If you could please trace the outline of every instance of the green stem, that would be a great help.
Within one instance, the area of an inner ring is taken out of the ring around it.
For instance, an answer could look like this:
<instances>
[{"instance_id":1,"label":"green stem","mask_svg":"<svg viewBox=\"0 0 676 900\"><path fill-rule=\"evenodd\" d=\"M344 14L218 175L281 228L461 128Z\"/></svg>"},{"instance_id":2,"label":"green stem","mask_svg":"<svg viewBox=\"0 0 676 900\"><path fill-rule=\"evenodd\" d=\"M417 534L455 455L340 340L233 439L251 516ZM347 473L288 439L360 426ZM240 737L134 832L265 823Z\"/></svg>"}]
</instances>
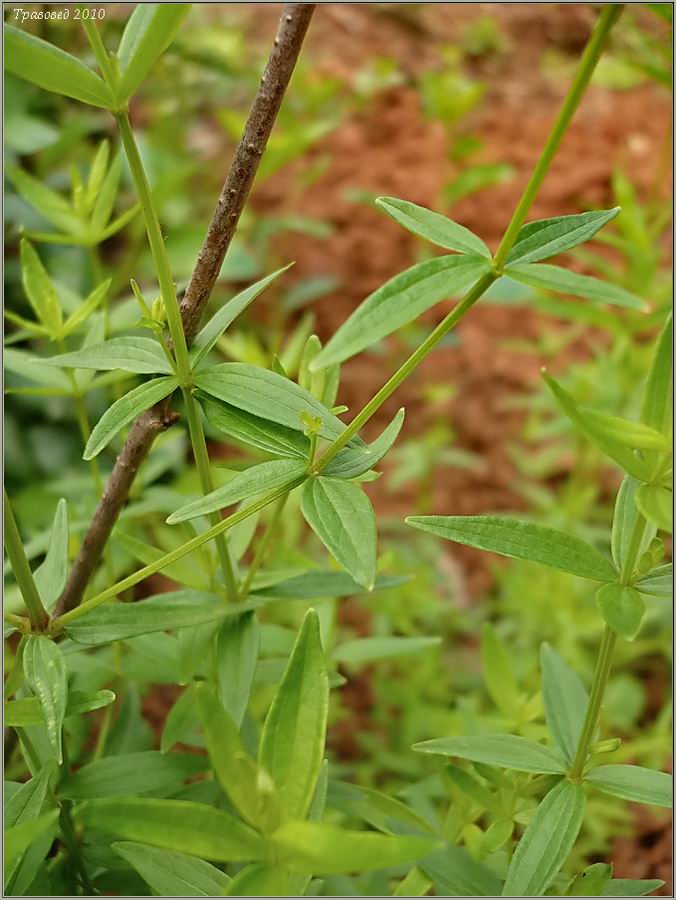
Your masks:
<instances>
[{"instance_id":1,"label":"green stem","mask_svg":"<svg viewBox=\"0 0 676 900\"><path fill-rule=\"evenodd\" d=\"M72 818L72 801L60 798L59 803L60 808L59 821L62 836L73 864L79 876L84 893L88 896L96 896L97 894L92 885L81 853L75 828ZM67 766L63 766L64 772L68 771Z\"/></svg>"},{"instance_id":2,"label":"green stem","mask_svg":"<svg viewBox=\"0 0 676 900\"><path fill-rule=\"evenodd\" d=\"M583 96L606 44L611 30L623 11L623 4L611 4L604 7L582 57L572 84L563 103L538 162L523 193L501 242L495 257L496 269L501 270L540 188L548 170Z\"/></svg>"},{"instance_id":3,"label":"green stem","mask_svg":"<svg viewBox=\"0 0 676 900\"><path fill-rule=\"evenodd\" d=\"M280 518L289 495L287 490L277 501L272 511L271 517L264 533L256 550L250 566L239 593L239 600L245 600L250 590L253 580L262 563L269 546L276 527Z\"/></svg>"},{"instance_id":4,"label":"green stem","mask_svg":"<svg viewBox=\"0 0 676 900\"><path fill-rule=\"evenodd\" d=\"M4 541L11 566L18 584L31 622L35 630L41 632L47 628L49 621L49 616L44 607L32 574L23 546L6 490L4 490Z\"/></svg>"},{"instance_id":5,"label":"green stem","mask_svg":"<svg viewBox=\"0 0 676 900\"><path fill-rule=\"evenodd\" d=\"M115 116L133 179L140 201L148 239L156 270L161 294L166 308L167 319L176 357L178 374L183 387L190 387L192 382L191 367L184 333L180 316L180 311L162 232L149 185L127 113L120 113Z\"/></svg>"},{"instance_id":6,"label":"green stem","mask_svg":"<svg viewBox=\"0 0 676 900\"><path fill-rule=\"evenodd\" d=\"M193 453L203 493L208 494L214 490L214 486L206 443L200 412L200 408L189 389L183 392ZM231 601L236 601L238 596L237 587L233 564L225 535L221 533L216 536L215 543L226 587L227 599ZM215 512L209 515L209 520L213 526L222 521L220 514Z\"/></svg>"},{"instance_id":7,"label":"green stem","mask_svg":"<svg viewBox=\"0 0 676 900\"><path fill-rule=\"evenodd\" d=\"M611 668L613 652L616 642L616 634L607 624L604 630L593 679L592 687L586 714L576 752L569 776L571 780L578 781L582 778L589 753L590 747L595 735L603 699Z\"/></svg>"},{"instance_id":8,"label":"green stem","mask_svg":"<svg viewBox=\"0 0 676 900\"><path fill-rule=\"evenodd\" d=\"M620 582L624 585L628 585L633 575L636 564L643 542L647 523L644 517L639 513L633 527L626 555L623 561L620 576Z\"/></svg>"},{"instance_id":9,"label":"green stem","mask_svg":"<svg viewBox=\"0 0 676 900\"><path fill-rule=\"evenodd\" d=\"M298 476L296 482L265 494L246 507L239 510L201 534L194 537L180 547L171 551L152 563L133 573L69 612L53 620L51 631L56 634L65 625L133 586L204 545L218 535L224 533L256 512L262 509L305 480L306 476Z\"/></svg>"}]
</instances>

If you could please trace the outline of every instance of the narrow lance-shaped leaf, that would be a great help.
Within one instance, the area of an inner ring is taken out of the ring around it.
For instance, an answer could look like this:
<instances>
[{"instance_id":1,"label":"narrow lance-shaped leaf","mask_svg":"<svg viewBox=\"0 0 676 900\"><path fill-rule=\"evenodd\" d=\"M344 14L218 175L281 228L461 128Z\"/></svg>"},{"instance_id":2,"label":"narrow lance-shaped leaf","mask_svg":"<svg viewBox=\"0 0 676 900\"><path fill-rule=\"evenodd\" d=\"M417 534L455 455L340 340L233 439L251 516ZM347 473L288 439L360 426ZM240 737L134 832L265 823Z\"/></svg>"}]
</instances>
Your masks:
<instances>
[{"instance_id":1,"label":"narrow lance-shaped leaf","mask_svg":"<svg viewBox=\"0 0 676 900\"><path fill-rule=\"evenodd\" d=\"M49 545L45 559L33 574L34 579L43 603L47 611L51 611L61 593L66 581L68 568L68 552L69 536L68 507L65 498L58 502L52 526Z\"/></svg>"},{"instance_id":2,"label":"narrow lance-shaped leaf","mask_svg":"<svg viewBox=\"0 0 676 900\"><path fill-rule=\"evenodd\" d=\"M185 853L208 860L237 862L266 858L267 849L262 838L251 828L224 811L201 803L176 800L115 797L107 799L85 801L75 809L75 821L88 829L94 829L132 841L140 841L154 846Z\"/></svg>"},{"instance_id":3,"label":"narrow lance-shaped leaf","mask_svg":"<svg viewBox=\"0 0 676 900\"><path fill-rule=\"evenodd\" d=\"M50 785L56 772L56 765L53 759L32 778L17 788L10 798L5 795L4 812L4 826L6 831L20 825L36 821L43 811L48 795ZM19 866L22 861L20 852L15 856L13 864L5 859L4 874L5 889L11 892L18 873ZM27 867L31 863L30 854L23 858L23 866ZM5 719L4 725L12 724ZM7 854L7 845L4 850Z\"/></svg>"},{"instance_id":4,"label":"narrow lance-shaped leaf","mask_svg":"<svg viewBox=\"0 0 676 900\"><path fill-rule=\"evenodd\" d=\"M616 497L613 515L611 535L611 550L613 561L618 570L621 571L625 558L630 546L636 521L639 514L636 499L636 494L640 483L627 474L621 484ZM655 536L655 528L648 526L640 548L641 553Z\"/></svg>"},{"instance_id":5,"label":"narrow lance-shaped leaf","mask_svg":"<svg viewBox=\"0 0 676 900\"><path fill-rule=\"evenodd\" d=\"M473 859L465 848L447 845L441 850L421 860L419 866L433 881L436 886L438 895L452 897L458 896L479 897L499 896L501 890L501 882L491 868Z\"/></svg>"},{"instance_id":6,"label":"narrow lance-shaped leaf","mask_svg":"<svg viewBox=\"0 0 676 900\"><path fill-rule=\"evenodd\" d=\"M602 894L602 896L611 897L634 897L648 895L655 891L664 885L664 882L658 879L612 879Z\"/></svg>"},{"instance_id":7,"label":"narrow lance-shaped leaf","mask_svg":"<svg viewBox=\"0 0 676 900\"><path fill-rule=\"evenodd\" d=\"M158 897L224 896L231 879L219 869L206 861L178 852L155 848L143 843L127 842L118 842L111 845L111 849L130 864L141 876Z\"/></svg>"},{"instance_id":8,"label":"narrow lance-shaped leaf","mask_svg":"<svg viewBox=\"0 0 676 900\"><path fill-rule=\"evenodd\" d=\"M25 292L38 320L49 330L50 334L54 336L60 331L62 324L62 312L54 286L36 251L27 240L21 239L20 249L22 280Z\"/></svg>"},{"instance_id":9,"label":"narrow lance-shaped leaf","mask_svg":"<svg viewBox=\"0 0 676 900\"><path fill-rule=\"evenodd\" d=\"M500 516L421 516L407 518L406 522L412 526L458 543L510 557L538 562L560 571L597 581L614 579L618 576L611 563L592 546L574 536L549 527Z\"/></svg>"},{"instance_id":10,"label":"narrow lance-shaped leaf","mask_svg":"<svg viewBox=\"0 0 676 900\"><path fill-rule=\"evenodd\" d=\"M118 50L118 58L122 76L118 91L118 101L125 102L136 91L175 36L191 8L191 4L143 4L138 5L127 22Z\"/></svg>"},{"instance_id":11,"label":"narrow lance-shaped leaf","mask_svg":"<svg viewBox=\"0 0 676 900\"><path fill-rule=\"evenodd\" d=\"M405 412L402 407L397 413L391 422L378 437L370 444L362 448L355 449L346 447L337 454L323 470L326 476L349 479L358 477L373 468L386 454L395 442L403 424Z\"/></svg>"},{"instance_id":12,"label":"narrow lance-shaped leaf","mask_svg":"<svg viewBox=\"0 0 676 900\"><path fill-rule=\"evenodd\" d=\"M540 658L542 670L542 691L547 725L550 733L562 751L567 761L572 763L578 744L586 712L588 699L587 694L579 677L549 645L544 643L541 648Z\"/></svg>"},{"instance_id":13,"label":"narrow lance-shaped leaf","mask_svg":"<svg viewBox=\"0 0 676 900\"><path fill-rule=\"evenodd\" d=\"M308 523L329 551L357 582L372 591L375 581L377 550L377 540L375 516L368 497L359 486L351 483L319 476L311 478L304 486L302 496L302 513Z\"/></svg>"},{"instance_id":14,"label":"narrow lance-shaped leaf","mask_svg":"<svg viewBox=\"0 0 676 900\"><path fill-rule=\"evenodd\" d=\"M27 684L40 701L50 743L54 749L60 765L63 759L62 750L62 727L66 712L68 691L66 665L60 650L53 640L42 636L31 636L26 643L23 652L24 673Z\"/></svg>"},{"instance_id":15,"label":"narrow lance-shaped leaf","mask_svg":"<svg viewBox=\"0 0 676 900\"><path fill-rule=\"evenodd\" d=\"M321 424L319 435L333 441L342 434L346 426L307 391L277 373L245 363L225 363L204 369L195 375L195 384L206 393L231 405L257 416L301 432L306 428L300 417L304 413L320 419ZM359 441L353 441L354 445L359 445Z\"/></svg>"},{"instance_id":16,"label":"narrow lance-shaped leaf","mask_svg":"<svg viewBox=\"0 0 676 900\"><path fill-rule=\"evenodd\" d=\"M507 734L483 734L475 736L439 738L415 744L413 749L419 752L459 758L518 771L547 774L562 774L565 770L565 763L556 751L543 745L519 736Z\"/></svg>"},{"instance_id":17,"label":"narrow lance-shaped leaf","mask_svg":"<svg viewBox=\"0 0 676 900\"><path fill-rule=\"evenodd\" d=\"M108 278L95 288L72 314L67 318L62 327L60 337L65 338L87 321L103 301L107 294L112 283L112 279ZM93 344L85 343L85 347Z\"/></svg>"},{"instance_id":18,"label":"narrow lance-shaped leaf","mask_svg":"<svg viewBox=\"0 0 676 900\"><path fill-rule=\"evenodd\" d=\"M57 808L44 813L36 819L24 822L7 829L4 834L4 867L6 875L14 872L22 854L36 841L51 828L55 827L59 812Z\"/></svg>"},{"instance_id":19,"label":"narrow lance-shaped leaf","mask_svg":"<svg viewBox=\"0 0 676 900\"><path fill-rule=\"evenodd\" d=\"M266 491L297 483L306 473L307 465L304 461L289 459L267 461L251 467L235 475L226 485L211 492L198 500L192 501L171 514L167 519L167 524L175 524L217 511Z\"/></svg>"},{"instance_id":20,"label":"narrow lance-shaped leaf","mask_svg":"<svg viewBox=\"0 0 676 900\"><path fill-rule=\"evenodd\" d=\"M590 239L606 224L616 217L620 210L619 206L609 210L593 211L580 214L553 218L528 223L522 227L507 260L508 265L532 263L566 251Z\"/></svg>"},{"instance_id":21,"label":"narrow lance-shaped leaf","mask_svg":"<svg viewBox=\"0 0 676 900\"><path fill-rule=\"evenodd\" d=\"M172 368L165 354L157 341L151 338L130 336L125 336L110 339L96 345L86 347L79 350L36 361L43 365L65 368L79 368L103 371L120 369L130 372L142 374L172 374Z\"/></svg>"},{"instance_id":22,"label":"narrow lance-shaped leaf","mask_svg":"<svg viewBox=\"0 0 676 900\"><path fill-rule=\"evenodd\" d=\"M274 580L273 584L268 581L261 583L258 579L254 583L254 593L258 596L280 599L320 599L352 596L365 590L345 572L316 570ZM378 576L372 590L384 590L401 585L410 579L402 576Z\"/></svg>"},{"instance_id":23,"label":"narrow lance-shaped leaf","mask_svg":"<svg viewBox=\"0 0 676 900\"><path fill-rule=\"evenodd\" d=\"M4 706L4 722L6 726L24 727L44 723L45 721L40 702L37 697L26 697L7 702ZM109 705L116 700L114 692L107 690L102 690L91 693L76 691L71 691L68 695L65 717L80 715Z\"/></svg>"},{"instance_id":24,"label":"narrow lance-shaped leaf","mask_svg":"<svg viewBox=\"0 0 676 900\"><path fill-rule=\"evenodd\" d=\"M221 698L225 708L239 728L247 708L257 662L260 638L259 625L254 611L226 619L220 627L216 637L215 664Z\"/></svg>"},{"instance_id":25,"label":"narrow lance-shaped leaf","mask_svg":"<svg viewBox=\"0 0 676 900\"><path fill-rule=\"evenodd\" d=\"M47 42L11 25L5 25L4 45L6 70L47 90L67 96L98 107L109 108L113 105L111 93L101 78L76 58Z\"/></svg>"},{"instance_id":26,"label":"narrow lance-shaped leaf","mask_svg":"<svg viewBox=\"0 0 676 900\"><path fill-rule=\"evenodd\" d=\"M187 743L186 739L190 732L194 730L197 725L199 718L198 714L196 685L192 684L181 694L172 707L165 721L161 737L160 752L167 753L178 742ZM189 631L194 631L199 629L184 629L180 634L184 634Z\"/></svg>"},{"instance_id":27,"label":"narrow lance-shaped leaf","mask_svg":"<svg viewBox=\"0 0 676 900\"><path fill-rule=\"evenodd\" d=\"M481 656L484 678L488 690L492 698L502 713L507 716L513 717L517 714L520 702L520 691L505 646L491 626L487 624L483 628L481 643Z\"/></svg>"},{"instance_id":28,"label":"narrow lance-shaped leaf","mask_svg":"<svg viewBox=\"0 0 676 900\"><path fill-rule=\"evenodd\" d=\"M604 793L630 801L671 808L673 795L673 780L670 774L633 765L602 765L587 773L584 779Z\"/></svg>"},{"instance_id":29,"label":"narrow lance-shaped leaf","mask_svg":"<svg viewBox=\"0 0 676 900\"><path fill-rule=\"evenodd\" d=\"M284 811L289 818L301 819L306 815L312 799L324 756L329 691L328 674L321 643L317 613L312 609L307 612L279 688L265 721L260 742L259 761L271 775L279 793Z\"/></svg>"},{"instance_id":30,"label":"narrow lance-shaped leaf","mask_svg":"<svg viewBox=\"0 0 676 900\"><path fill-rule=\"evenodd\" d=\"M636 503L643 516L656 527L671 534L673 526L673 491L664 486L653 484L642 484L636 492Z\"/></svg>"},{"instance_id":31,"label":"narrow lance-shaped leaf","mask_svg":"<svg viewBox=\"0 0 676 900\"><path fill-rule=\"evenodd\" d=\"M503 891L503 896L542 896L566 860L575 842L583 820L585 807L585 795L582 787L564 779L545 796L518 844L511 861Z\"/></svg>"},{"instance_id":32,"label":"narrow lance-shaped leaf","mask_svg":"<svg viewBox=\"0 0 676 900\"><path fill-rule=\"evenodd\" d=\"M439 246L466 254L475 254L490 259L492 255L485 243L474 233L445 216L408 201L390 197L380 197L374 202L387 214L406 229L426 239Z\"/></svg>"},{"instance_id":33,"label":"narrow lance-shaped leaf","mask_svg":"<svg viewBox=\"0 0 676 900\"><path fill-rule=\"evenodd\" d=\"M216 429L234 440L276 456L289 457L306 460L309 458L310 440L301 432L256 416L197 391L197 397L201 404L208 422Z\"/></svg>"},{"instance_id":34,"label":"narrow lance-shaped leaf","mask_svg":"<svg viewBox=\"0 0 676 900\"><path fill-rule=\"evenodd\" d=\"M639 632L645 611L645 603L637 588L614 582L601 586L596 593L596 603L607 625L617 634L627 640L633 640Z\"/></svg>"},{"instance_id":35,"label":"narrow lance-shaped leaf","mask_svg":"<svg viewBox=\"0 0 676 900\"><path fill-rule=\"evenodd\" d=\"M210 351L227 328L250 304L266 287L280 275L288 270L294 264L289 264L258 281L238 294L218 310L196 335L190 349L191 365L196 366L203 357Z\"/></svg>"},{"instance_id":36,"label":"narrow lance-shaped leaf","mask_svg":"<svg viewBox=\"0 0 676 900\"><path fill-rule=\"evenodd\" d=\"M641 414L641 421L648 426L668 435L671 427L672 409L671 397L672 393L672 318L670 314L664 325L658 338L642 399Z\"/></svg>"},{"instance_id":37,"label":"narrow lance-shaped leaf","mask_svg":"<svg viewBox=\"0 0 676 900\"><path fill-rule=\"evenodd\" d=\"M67 799L82 800L116 796L127 796L148 793L169 788L178 788L188 778L209 768L205 757L192 754L164 754L153 750L114 755L95 760L81 767L78 771L62 779L59 786L59 794Z\"/></svg>"},{"instance_id":38,"label":"narrow lance-shaped leaf","mask_svg":"<svg viewBox=\"0 0 676 900\"><path fill-rule=\"evenodd\" d=\"M84 451L83 458L89 460L95 457L113 438L124 426L128 424L138 415L173 392L178 386L178 380L173 377L161 377L144 383L133 389L110 406L93 429Z\"/></svg>"},{"instance_id":39,"label":"narrow lance-shaped leaf","mask_svg":"<svg viewBox=\"0 0 676 900\"><path fill-rule=\"evenodd\" d=\"M671 563L658 567L642 578L635 582L635 586L641 593L665 599L671 599L673 592L673 567Z\"/></svg>"},{"instance_id":40,"label":"narrow lance-shaped leaf","mask_svg":"<svg viewBox=\"0 0 676 900\"><path fill-rule=\"evenodd\" d=\"M643 311L647 309L646 303L638 296L618 286L590 276L582 275L561 267L547 264L530 264L528 265L510 265L503 271L504 275L518 282L537 288L571 295L603 303L607 303L626 308Z\"/></svg>"},{"instance_id":41,"label":"narrow lance-shaped leaf","mask_svg":"<svg viewBox=\"0 0 676 900\"><path fill-rule=\"evenodd\" d=\"M81 223L68 203L63 197L17 166L8 163L5 167L5 173L17 192L49 222L67 233L74 234L81 232Z\"/></svg>"},{"instance_id":42,"label":"narrow lance-shaped leaf","mask_svg":"<svg viewBox=\"0 0 676 900\"><path fill-rule=\"evenodd\" d=\"M417 264L387 282L366 298L331 338L309 367L315 371L346 360L412 321L437 303L467 288L490 271L490 263L479 255L453 255L433 258Z\"/></svg>"},{"instance_id":43,"label":"narrow lance-shaped leaf","mask_svg":"<svg viewBox=\"0 0 676 900\"><path fill-rule=\"evenodd\" d=\"M331 653L332 660L337 663L357 666L376 661L419 653L441 644L441 637L409 637L391 636L389 637L368 637L343 642L333 649Z\"/></svg>"}]
</instances>

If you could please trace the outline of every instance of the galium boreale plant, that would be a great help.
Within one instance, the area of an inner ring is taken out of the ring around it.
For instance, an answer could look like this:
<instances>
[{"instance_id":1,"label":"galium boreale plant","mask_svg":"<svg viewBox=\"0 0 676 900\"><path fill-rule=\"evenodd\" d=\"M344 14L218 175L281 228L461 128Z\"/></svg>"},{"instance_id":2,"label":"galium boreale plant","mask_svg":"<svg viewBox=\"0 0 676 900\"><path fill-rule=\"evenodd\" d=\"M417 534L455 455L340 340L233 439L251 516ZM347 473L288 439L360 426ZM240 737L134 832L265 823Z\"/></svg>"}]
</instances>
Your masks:
<instances>
[{"instance_id":1,"label":"galium boreale plant","mask_svg":"<svg viewBox=\"0 0 676 900\"><path fill-rule=\"evenodd\" d=\"M471 761L477 773L449 765L447 777L480 811L455 798L445 823L434 822L398 799L333 780L324 756L330 687L341 681L335 667L348 651L333 644L325 606L307 609L297 633L265 622L265 609L285 601L312 602L385 588L394 580L378 573L376 520L361 482L368 480L401 431L403 409L370 445L359 430L498 278L512 278L600 302L640 309L644 301L624 290L541 261L586 242L618 213L617 208L523 224L622 8L604 7L544 150L495 255L477 236L445 217L398 198L382 198L377 205L403 226L451 252L412 267L370 295L323 348L314 336L306 342L296 383L276 358L271 369L240 362L212 363L213 348L226 328L282 270L272 273L225 304L200 330L199 319L221 266L314 9L311 5L285 7L274 49L184 300L179 304L157 211L127 112L128 104L180 27L190 6L143 4L133 11L116 52L108 53L94 21L82 21L101 74L60 50L11 26L6 31L8 69L36 84L112 112L143 215L161 298L151 305L134 284L148 334L116 337L40 360L46 370L127 372L151 376L111 405L87 438L84 457L92 461L126 426L132 426L74 564L68 562L69 523L63 503L58 509L45 562L32 572L6 495L5 544L26 613L5 615L6 630L21 635L6 691L5 722L16 731L29 780L11 783L6 819L5 876L7 893L137 893L253 896L318 894L322 878L380 870L397 895L422 895L430 889L456 894L544 893L556 879L580 827L587 785L622 796L664 802L666 775L609 767L591 768L601 701L616 633L635 634L641 591L661 589L664 572L653 570L659 552L651 531L665 488L664 422L656 420L666 378L662 349L646 395L647 421L638 427L600 420L560 395L594 440L621 446L636 479L622 489L613 563L578 539L523 524L450 525L451 537L518 551L603 583L597 599L609 624L589 704L580 682L553 651L544 651L547 718L558 748L515 736L450 739L417 748ZM156 434L175 422L169 398L181 396L202 494L171 512L169 524L193 523L194 535L166 554L150 548L147 565L94 593L85 593L136 473ZM464 297L347 426L337 403L340 363L393 332L444 298L466 289ZM341 569L267 570L264 564L290 492L300 489L302 516ZM203 417L218 431L268 457L216 487L204 435ZM164 725L160 750L147 749L136 686L162 679L184 686ZM126 591L162 570L187 586L140 602L120 602ZM276 689L258 730L251 704L265 668ZM242 538L242 527L268 508L266 525L243 573L238 562L254 533ZM513 821L523 821L524 799L544 797L512 855ZM217 557L203 574L179 564L213 542ZM85 714L102 707L104 717L91 751ZM202 746L207 754L177 752L178 742ZM109 714L117 700L107 683L123 693L117 719ZM493 820L485 832L475 823L485 810ZM446 524L424 519L411 524L443 530ZM613 881L616 894L636 888ZM344 827L345 818L363 823L359 829ZM602 894L611 876L595 879ZM522 773L510 781L502 768Z\"/></svg>"}]
</instances>

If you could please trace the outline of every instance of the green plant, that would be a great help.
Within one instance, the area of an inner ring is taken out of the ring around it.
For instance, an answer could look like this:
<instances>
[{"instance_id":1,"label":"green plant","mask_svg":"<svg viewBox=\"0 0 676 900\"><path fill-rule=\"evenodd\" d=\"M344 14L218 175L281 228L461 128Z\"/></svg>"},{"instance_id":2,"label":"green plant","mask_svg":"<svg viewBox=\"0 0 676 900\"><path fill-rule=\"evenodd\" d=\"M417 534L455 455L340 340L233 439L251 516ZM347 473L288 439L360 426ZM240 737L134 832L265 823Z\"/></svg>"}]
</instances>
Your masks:
<instances>
[{"instance_id":1,"label":"green plant","mask_svg":"<svg viewBox=\"0 0 676 900\"><path fill-rule=\"evenodd\" d=\"M68 564L69 524L65 501L57 507L43 564L33 571L5 496L6 549L24 606L5 614L6 634L19 639L6 688L6 721L17 733L22 757L9 763L31 779L12 783L6 815L6 886L9 894L147 893L252 896L355 892L421 895L431 888L452 894L575 892L579 883L559 874L582 823L586 783L619 797L666 804L668 775L620 765L587 770L590 754L616 749L594 741L616 633L631 639L640 627L642 593L662 593L667 576L655 530L666 527L669 329L662 331L639 425L584 410L554 381L547 382L575 426L629 472L618 499L612 563L591 544L538 525L485 518L415 518L410 523L465 543L543 563L603 583L596 596L607 626L589 702L578 678L550 647L542 651L546 722L558 748L543 743L537 702L523 697L495 634L484 634L487 676L500 708L520 734L432 740L416 748L471 762L475 771L449 764L440 779L413 785L405 803L380 791L356 787L330 776L325 754L330 688L342 682L337 666L399 656L433 647L437 639L388 636L333 642L335 598L398 586L402 579L379 571L375 514L362 486L397 439L405 415L402 409L370 445L358 435L363 426L492 285L503 278L638 310L642 299L619 287L541 261L580 245L618 214L616 209L523 224L622 7L605 7L543 152L496 253L458 223L402 199L380 198L377 205L406 228L452 253L414 265L369 296L323 348L315 335L303 337L295 382L278 356L269 368L247 362L212 363L212 349L236 317L286 269L280 269L245 289L198 327L269 136L314 7L285 7L277 40L183 301L180 305L152 191L128 116L127 104L179 29L189 6L138 5L114 54L108 53L93 19L82 21L101 76L78 60L10 25L5 39L11 73L113 113L140 205L161 296L149 304L134 281L145 334L91 341L30 363L69 376L67 395L77 398L82 370L153 376L116 399L85 438L84 458L94 461L127 425L131 426L71 568ZM119 530L113 539L145 565L118 580L96 569L151 442L178 419L168 404L175 394L183 404L199 487L188 503L169 498L166 551ZM467 293L347 426L337 403L341 362L413 320L440 300L466 289ZM24 283L39 324L19 323L31 336L65 339L54 286L30 244L24 244ZM280 560L275 554L279 526L299 487L302 517L342 570L313 567L299 548ZM159 751L153 749L139 711L139 686L155 680L184 687L164 724ZM203 422L264 457L217 486ZM611 871L593 868L580 875L589 891L631 895L656 885L611 883ZM162 571L184 587L129 603L126 591ZM264 615L285 602L317 605L281 624ZM238 570L260 512L268 517L245 573ZM103 708L92 751L85 713ZM345 876L375 872L370 888ZM178 743L205 748L206 754L177 752ZM443 819L436 813L448 792L452 802ZM93 311L89 300L74 333ZM513 828L531 820L518 842ZM184 564L198 550L200 565Z\"/></svg>"}]
</instances>

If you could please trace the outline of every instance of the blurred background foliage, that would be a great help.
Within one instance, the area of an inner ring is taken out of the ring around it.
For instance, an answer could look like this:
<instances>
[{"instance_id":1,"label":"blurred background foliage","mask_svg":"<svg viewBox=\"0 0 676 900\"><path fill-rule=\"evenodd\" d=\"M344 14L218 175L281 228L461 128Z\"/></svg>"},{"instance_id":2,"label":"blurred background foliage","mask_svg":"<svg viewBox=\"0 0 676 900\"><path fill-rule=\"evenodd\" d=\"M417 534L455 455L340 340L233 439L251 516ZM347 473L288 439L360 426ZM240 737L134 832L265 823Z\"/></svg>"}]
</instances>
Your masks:
<instances>
[{"instance_id":1,"label":"blurred background foliage","mask_svg":"<svg viewBox=\"0 0 676 900\"><path fill-rule=\"evenodd\" d=\"M620 474L577 437L537 377L545 362L579 401L606 413L634 417L654 335L670 304L671 6L641 3L628 8L536 207L533 218L619 204L624 211L591 246L573 253L574 268L620 284L648 300L650 314L611 310L517 286L495 288L373 424L374 433L400 404L407 407L406 426L380 480L369 486L381 523L380 570L411 577L399 586L367 596L318 603L329 645L360 638L439 636L405 656L363 646L337 664L330 742L338 776L403 796L424 815L436 816L435 798L447 792L433 760L409 751L412 743L435 735L512 729L539 737L538 644L547 639L588 682L602 625L586 582L525 563L504 563L403 527L404 514L516 512L607 546L611 507ZM371 200L380 193L394 194L445 212L495 244L536 155L594 16L591 5L333 4L320 6L212 302L214 308L245 285L293 259L296 268L273 285L217 346L220 357L269 365L276 354L292 376L305 340L314 331L324 340L369 291L433 249L381 219ZM128 281L134 277L150 300L157 294L143 228L109 115L5 77L6 243L5 477L33 560L43 556L57 499L68 498L74 532L81 534L96 501L71 400L32 355L58 352L15 319L32 317L21 283L18 246L21 234L31 236L67 314L105 277L112 279L105 315L108 332L125 332L140 318ZM177 287L184 289L263 66L279 9L274 6L197 5L133 105L131 113L158 206ZM672 745L669 712L670 611L655 600L638 641L620 646L605 712L605 728L624 739L613 759L664 768ZM120 522L108 562L118 574L131 568L151 546L169 549L190 534L188 525L169 529L163 519L198 486L180 424L157 441ZM638 819L631 807L596 798L578 850L580 864L612 853L628 837L614 874L668 879L669 843L665 815ZM110 739L133 749L151 746L177 694L162 684L162 661L176 653L175 638L159 634L124 658L125 700ZM54 240L54 223L31 200L17 168L46 184L88 222L83 189L102 141L110 142L109 165L120 165L119 184L111 199L110 221L131 211L118 231L87 246ZM338 401L356 410L442 313L435 311L346 367ZM292 603L269 610L253 709L265 710L305 604ZM523 696L518 722L504 719L484 681L481 632L490 622ZM303 526L292 497L269 565L283 569L323 555ZM74 21L31 23L34 32L91 62L82 30ZM73 675L106 683L117 665L110 649L93 657L79 653ZM94 422L121 384L101 378L81 385L83 404ZM242 451L212 435L223 479L245 462ZM104 35L114 46L131 6L105 4ZM327 879L326 893L350 893L349 879ZM381 893L372 876L363 876L360 893ZM104 479L120 441L100 457ZM144 594L166 589L168 579L141 585ZM657 850L641 854L646 833ZM19 600L10 582L7 607Z\"/></svg>"}]
</instances>

